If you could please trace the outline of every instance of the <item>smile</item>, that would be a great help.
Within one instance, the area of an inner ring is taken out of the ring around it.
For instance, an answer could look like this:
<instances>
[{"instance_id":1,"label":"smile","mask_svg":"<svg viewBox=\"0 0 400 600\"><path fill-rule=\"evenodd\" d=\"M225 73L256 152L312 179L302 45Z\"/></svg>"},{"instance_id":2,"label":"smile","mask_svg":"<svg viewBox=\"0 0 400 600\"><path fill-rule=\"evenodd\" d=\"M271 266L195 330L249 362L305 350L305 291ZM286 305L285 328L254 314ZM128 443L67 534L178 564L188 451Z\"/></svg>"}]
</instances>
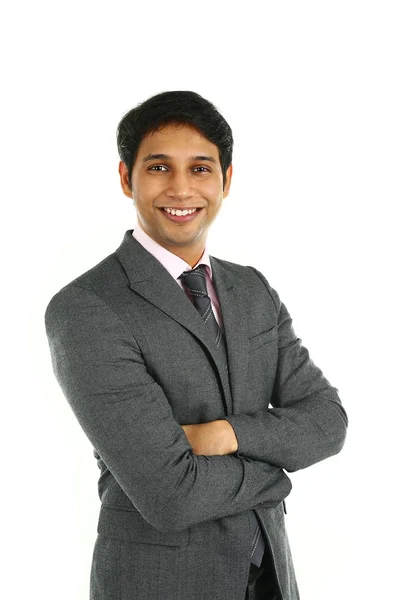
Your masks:
<instances>
[{"instance_id":1,"label":"smile","mask_svg":"<svg viewBox=\"0 0 400 600\"><path fill-rule=\"evenodd\" d=\"M198 209L196 208L181 210L172 208L168 208L164 207L164 210L171 214L177 215L180 216L184 216L188 214L192 214Z\"/></svg>"},{"instance_id":2,"label":"smile","mask_svg":"<svg viewBox=\"0 0 400 600\"><path fill-rule=\"evenodd\" d=\"M169 208L162 208L161 210L165 217L172 221L179 223L185 223L195 219L197 214L201 212L202 208L195 208L182 210Z\"/></svg>"}]
</instances>

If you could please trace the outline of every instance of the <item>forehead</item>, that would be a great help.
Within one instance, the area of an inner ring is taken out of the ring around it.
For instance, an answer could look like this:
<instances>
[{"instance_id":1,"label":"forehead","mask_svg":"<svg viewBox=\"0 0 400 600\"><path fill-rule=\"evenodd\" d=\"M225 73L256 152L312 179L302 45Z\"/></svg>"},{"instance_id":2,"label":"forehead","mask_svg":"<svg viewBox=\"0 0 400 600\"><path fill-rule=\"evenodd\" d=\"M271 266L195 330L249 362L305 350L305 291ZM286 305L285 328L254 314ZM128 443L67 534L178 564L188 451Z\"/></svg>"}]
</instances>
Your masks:
<instances>
[{"instance_id":1,"label":"forehead","mask_svg":"<svg viewBox=\"0 0 400 600\"><path fill-rule=\"evenodd\" d=\"M159 154L160 153L168 154L172 157L183 157L195 154L206 153L213 156L217 159L219 158L218 147L206 138L205 138L201 132L191 125L170 123L155 131L148 133L141 141L138 151L139 156L151 153Z\"/></svg>"}]
</instances>

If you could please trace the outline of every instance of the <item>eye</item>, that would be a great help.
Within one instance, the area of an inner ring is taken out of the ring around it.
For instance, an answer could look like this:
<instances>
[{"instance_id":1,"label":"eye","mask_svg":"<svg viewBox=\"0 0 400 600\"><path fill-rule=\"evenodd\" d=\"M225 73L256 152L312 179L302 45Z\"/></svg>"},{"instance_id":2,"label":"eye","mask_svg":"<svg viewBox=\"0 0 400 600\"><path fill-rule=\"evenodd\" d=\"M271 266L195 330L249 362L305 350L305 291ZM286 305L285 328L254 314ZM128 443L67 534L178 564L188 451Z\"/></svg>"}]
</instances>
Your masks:
<instances>
[{"instance_id":1,"label":"eye","mask_svg":"<svg viewBox=\"0 0 400 600\"><path fill-rule=\"evenodd\" d=\"M166 168L165 166L161 165L154 165L148 168L150 169L147 170L153 170L151 169L157 170L162 168Z\"/></svg>"},{"instance_id":2,"label":"eye","mask_svg":"<svg viewBox=\"0 0 400 600\"><path fill-rule=\"evenodd\" d=\"M202 166L198 166L200 167L195 167L195 171L197 169L204 169L206 170L201 172L210 172L210 169L206 168L208 167Z\"/></svg>"}]
</instances>

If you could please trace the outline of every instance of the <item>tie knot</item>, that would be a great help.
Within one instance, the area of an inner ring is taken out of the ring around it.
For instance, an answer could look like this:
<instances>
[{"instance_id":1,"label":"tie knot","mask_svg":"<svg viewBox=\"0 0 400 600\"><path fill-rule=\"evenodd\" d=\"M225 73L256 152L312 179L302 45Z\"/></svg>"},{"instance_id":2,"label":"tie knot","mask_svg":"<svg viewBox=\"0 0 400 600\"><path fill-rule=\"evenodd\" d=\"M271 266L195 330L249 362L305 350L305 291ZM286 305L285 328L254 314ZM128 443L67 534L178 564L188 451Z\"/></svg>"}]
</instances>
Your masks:
<instances>
[{"instance_id":1,"label":"tie knot","mask_svg":"<svg viewBox=\"0 0 400 600\"><path fill-rule=\"evenodd\" d=\"M182 282L189 290L193 296L207 296L207 289L205 269L205 265L199 265L194 269L187 271L185 271L177 278L182 280Z\"/></svg>"}]
</instances>

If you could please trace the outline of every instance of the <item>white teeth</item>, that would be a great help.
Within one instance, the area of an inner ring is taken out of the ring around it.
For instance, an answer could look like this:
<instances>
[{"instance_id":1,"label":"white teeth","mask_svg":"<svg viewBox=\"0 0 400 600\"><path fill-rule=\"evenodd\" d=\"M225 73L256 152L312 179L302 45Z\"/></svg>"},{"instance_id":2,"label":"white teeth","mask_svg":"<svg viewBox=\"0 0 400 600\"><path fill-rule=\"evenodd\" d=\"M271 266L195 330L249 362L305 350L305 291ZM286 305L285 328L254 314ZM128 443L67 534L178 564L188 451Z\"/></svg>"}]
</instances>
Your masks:
<instances>
[{"instance_id":1,"label":"white teeth","mask_svg":"<svg viewBox=\"0 0 400 600\"><path fill-rule=\"evenodd\" d=\"M164 207L164 210L169 213L178 216L184 216L189 214L193 214L197 209L197 208L187 210L185 209L184 211L167 208Z\"/></svg>"}]
</instances>

